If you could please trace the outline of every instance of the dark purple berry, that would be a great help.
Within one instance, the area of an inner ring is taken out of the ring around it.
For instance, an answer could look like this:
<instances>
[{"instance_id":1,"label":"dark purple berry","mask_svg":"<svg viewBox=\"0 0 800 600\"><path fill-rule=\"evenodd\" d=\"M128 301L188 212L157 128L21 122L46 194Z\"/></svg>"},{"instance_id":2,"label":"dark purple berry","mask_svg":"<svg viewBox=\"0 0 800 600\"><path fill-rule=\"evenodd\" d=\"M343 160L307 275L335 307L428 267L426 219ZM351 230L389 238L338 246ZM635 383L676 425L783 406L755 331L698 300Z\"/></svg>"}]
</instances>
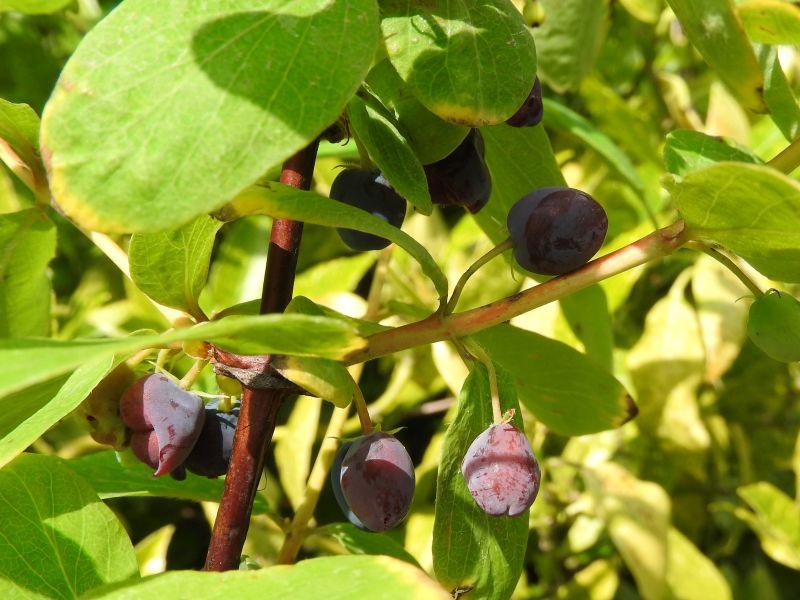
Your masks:
<instances>
[{"instance_id":1,"label":"dark purple berry","mask_svg":"<svg viewBox=\"0 0 800 600\"><path fill-rule=\"evenodd\" d=\"M526 436L513 425L509 423L493 424L477 437L470 446L463 461L461 470L473 499L484 512L491 516L516 516L521 514L531 506L537 495L541 478L540 469Z\"/></svg>"},{"instance_id":2,"label":"dark purple berry","mask_svg":"<svg viewBox=\"0 0 800 600\"><path fill-rule=\"evenodd\" d=\"M154 477L164 475L180 467L191 451L202 429L205 415L203 402L199 397L184 390L163 374L151 374L137 381L125 391L120 401L120 415L123 421L133 432L131 439L132 449L138 458L155 469Z\"/></svg>"},{"instance_id":3,"label":"dark purple berry","mask_svg":"<svg viewBox=\"0 0 800 600\"><path fill-rule=\"evenodd\" d=\"M184 464L190 472L210 478L215 478L226 474L230 460L235 432L238 421L239 409L235 408L230 412L219 411L214 403L210 403L205 410L205 421L201 432L193 448Z\"/></svg>"},{"instance_id":4,"label":"dark purple berry","mask_svg":"<svg viewBox=\"0 0 800 600\"><path fill-rule=\"evenodd\" d=\"M381 432L376 432L353 441L347 450L342 461L340 476L341 491L346 505L367 530L380 532L393 528L406 516L413 498L415 482L415 476L413 464L403 445L391 435Z\"/></svg>"},{"instance_id":5,"label":"dark purple berry","mask_svg":"<svg viewBox=\"0 0 800 600\"><path fill-rule=\"evenodd\" d=\"M399 228L405 219L406 202L389 184L378 170L347 169L338 174L331 187L330 198L363 210L386 221L393 226ZM388 246L391 241L378 236L346 228L338 228L339 235L344 243L352 249L357 251L378 250Z\"/></svg>"},{"instance_id":6,"label":"dark purple berry","mask_svg":"<svg viewBox=\"0 0 800 600\"><path fill-rule=\"evenodd\" d=\"M538 125L541 122L544 112L542 97L542 89L538 76L535 80L534 85L526 100L513 116L506 120L507 124L514 127L529 127Z\"/></svg>"},{"instance_id":7,"label":"dark purple berry","mask_svg":"<svg viewBox=\"0 0 800 600\"><path fill-rule=\"evenodd\" d=\"M346 517L352 524L361 529L365 530L367 529L349 507L342 491L341 484L341 478L342 464L346 454L353 442L344 442L338 449L333 462L330 473L331 485L338 505Z\"/></svg>"},{"instance_id":8,"label":"dark purple berry","mask_svg":"<svg viewBox=\"0 0 800 600\"><path fill-rule=\"evenodd\" d=\"M472 129L462 143L447 157L424 167L431 197L433 203L446 206L462 206L474 214L481 210L487 203L491 194L492 185L490 173L484 161L484 140L477 129Z\"/></svg>"},{"instance_id":9,"label":"dark purple berry","mask_svg":"<svg viewBox=\"0 0 800 600\"><path fill-rule=\"evenodd\" d=\"M608 229L608 221L605 211L590 195L575 189L559 187L547 187L535 191L525 196L512 207L507 218L507 225L513 241L515 258L523 268L533 273L544 275L560 275L576 270L588 262L602 246Z\"/></svg>"}]
</instances>

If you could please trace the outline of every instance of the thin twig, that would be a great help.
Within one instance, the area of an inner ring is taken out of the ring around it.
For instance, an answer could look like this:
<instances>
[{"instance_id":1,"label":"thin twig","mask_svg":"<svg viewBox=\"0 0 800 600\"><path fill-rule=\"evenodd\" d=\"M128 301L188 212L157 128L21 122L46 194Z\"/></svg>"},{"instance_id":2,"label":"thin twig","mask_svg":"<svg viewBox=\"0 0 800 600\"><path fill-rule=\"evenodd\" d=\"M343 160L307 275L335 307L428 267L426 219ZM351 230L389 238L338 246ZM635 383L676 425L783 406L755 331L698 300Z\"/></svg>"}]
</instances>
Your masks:
<instances>
[{"instance_id":1,"label":"thin twig","mask_svg":"<svg viewBox=\"0 0 800 600\"><path fill-rule=\"evenodd\" d=\"M695 241L691 241L686 244L686 248L691 248L697 250L706 254L714 259L724 266L744 284L754 295L757 298L763 295L763 292L757 284L729 257L715 248L703 242Z\"/></svg>"}]
</instances>

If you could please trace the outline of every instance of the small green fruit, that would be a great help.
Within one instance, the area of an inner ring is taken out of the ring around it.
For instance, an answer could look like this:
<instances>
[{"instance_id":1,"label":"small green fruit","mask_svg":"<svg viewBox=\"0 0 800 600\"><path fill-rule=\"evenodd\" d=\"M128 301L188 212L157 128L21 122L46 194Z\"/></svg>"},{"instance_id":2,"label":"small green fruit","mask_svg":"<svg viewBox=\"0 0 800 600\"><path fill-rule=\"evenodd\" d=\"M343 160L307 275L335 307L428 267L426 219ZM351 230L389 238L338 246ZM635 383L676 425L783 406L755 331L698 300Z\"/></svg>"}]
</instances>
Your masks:
<instances>
[{"instance_id":1,"label":"small green fruit","mask_svg":"<svg viewBox=\"0 0 800 600\"><path fill-rule=\"evenodd\" d=\"M748 332L750 339L766 354L776 360L783 362L791 362L800 361L800 301L787 293L782 293L775 290L771 290L755 301L749 310Z\"/></svg>"}]
</instances>

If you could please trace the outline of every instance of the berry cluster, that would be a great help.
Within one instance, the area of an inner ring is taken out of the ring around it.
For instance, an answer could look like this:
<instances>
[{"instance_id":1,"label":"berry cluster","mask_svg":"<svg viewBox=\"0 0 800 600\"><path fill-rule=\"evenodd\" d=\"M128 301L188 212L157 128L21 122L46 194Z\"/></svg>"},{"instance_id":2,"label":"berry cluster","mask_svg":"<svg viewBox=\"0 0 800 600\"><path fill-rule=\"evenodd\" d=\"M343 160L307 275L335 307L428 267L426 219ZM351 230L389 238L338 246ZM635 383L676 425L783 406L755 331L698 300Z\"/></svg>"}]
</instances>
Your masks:
<instances>
[{"instance_id":1,"label":"berry cluster","mask_svg":"<svg viewBox=\"0 0 800 600\"><path fill-rule=\"evenodd\" d=\"M517 202L507 215L507 223L514 249L514 256L521 267L533 273L543 275L560 275L576 270L591 259L601 246L607 233L608 223L604 209L586 193L575 189L558 187L545 187L531 192ZM483 139L478 129L470 129L462 143L444 159L423 166L432 203L442 206L460 206L475 214L488 203L492 190L491 174L485 161L485 148ZM329 197L379 217L396 227L402 226L407 204L378 170L346 169L336 176ZM540 124L544 113L541 84L537 77L530 93L517 112L505 122L514 127L530 127ZM338 235L353 250L361 251L381 249L389 245L389 240L367 233L341 228Z\"/></svg>"},{"instance_id":2,"label":"berry cluster","mask_svg":"<svg viewBox=\"0 0 800 600\"><path fill-rule=\"evenodd\" d=\"M238 418L238 410L227 413L219 411L213 403L206 406L198 396L184 390L163 374L151 374L137 381L127 389L120 400L119 411L123 422L132 432L130 439L131 449L138 459L155 469L154 476L169 474L177 479L183 479L187 469L191 472L212 478L225 474L229 463L233 438Z\"/></svg>"}]
</instances>

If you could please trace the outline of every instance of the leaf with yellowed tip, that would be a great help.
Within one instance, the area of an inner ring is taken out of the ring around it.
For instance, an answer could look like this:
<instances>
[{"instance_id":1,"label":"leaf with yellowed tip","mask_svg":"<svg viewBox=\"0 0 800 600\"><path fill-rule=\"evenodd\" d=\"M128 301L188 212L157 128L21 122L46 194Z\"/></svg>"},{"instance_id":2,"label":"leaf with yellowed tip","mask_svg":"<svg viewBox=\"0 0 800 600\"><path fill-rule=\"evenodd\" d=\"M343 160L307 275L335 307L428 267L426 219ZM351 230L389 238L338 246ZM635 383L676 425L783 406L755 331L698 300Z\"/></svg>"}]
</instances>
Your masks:
<instances>
[{"instance_id":1,"label":"leaf with yellowed tip","mask_svg":"<svg viewBox=\"0 0 800 600\"><path fill-rule=\"evenodd\" d=\"M382 28L389 58L402 79L412 88L418 100L436 115L447 121L474 126L499 123L512 116L523 103L533 87L536 71L536 51L532 36L514 5L509 0L487 0L478 3L468 2L455 3L439 0L424 2L407 2L403 0L388 0L381 3Z\"/></svg>"},{"instance_id":2,"label":"leaf with yellowed tip","mask_svg":"<svg viewBox=\"0 0 800 600\"><path fill-rule=\"evenodd\" d=\"M41 142L53 197L66 214L88 229L121 232L144 232L176 227L217 208L315 138L339 116L368 71L379 39L378 9L375 0L332 0L322 3L311 0L266 3L260 0L126 0L89 31L69 60L43 113Z\"/></svg>"}]
</instances>

